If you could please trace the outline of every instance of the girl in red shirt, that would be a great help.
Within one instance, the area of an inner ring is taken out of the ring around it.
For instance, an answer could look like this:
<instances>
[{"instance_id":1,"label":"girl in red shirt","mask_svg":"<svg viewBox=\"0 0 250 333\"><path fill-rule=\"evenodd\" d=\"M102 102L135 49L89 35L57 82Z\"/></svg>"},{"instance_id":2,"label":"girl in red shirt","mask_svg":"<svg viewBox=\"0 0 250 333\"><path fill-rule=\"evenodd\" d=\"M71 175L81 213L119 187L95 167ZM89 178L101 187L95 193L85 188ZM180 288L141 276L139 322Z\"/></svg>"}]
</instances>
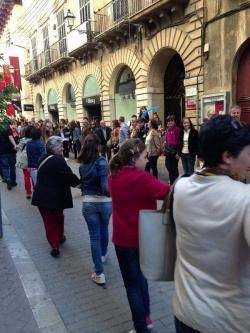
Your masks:
<instances>
[{"instance_id":1,"label":"girl in red shirt","mask_svg":"<svg viewBox=\"0 0 250 333\"><path fill-rule=\"evenodd\" d=\"M115 249L125 286L136 333L146 333L152 326L152 321L150 317L150 305L147 281L140 270L139 259L138 229L139 211L143 209L156 209L157 199L164 199L170 189L169 185L157 179L148 173L144 171L147 160L147 154L144 143L139 138L127 140L120 148L119 152L113 158L110 163L110 169L109 188L112 199L113 219L113 241L115 245Z\"/></svg>"}]
</instances>

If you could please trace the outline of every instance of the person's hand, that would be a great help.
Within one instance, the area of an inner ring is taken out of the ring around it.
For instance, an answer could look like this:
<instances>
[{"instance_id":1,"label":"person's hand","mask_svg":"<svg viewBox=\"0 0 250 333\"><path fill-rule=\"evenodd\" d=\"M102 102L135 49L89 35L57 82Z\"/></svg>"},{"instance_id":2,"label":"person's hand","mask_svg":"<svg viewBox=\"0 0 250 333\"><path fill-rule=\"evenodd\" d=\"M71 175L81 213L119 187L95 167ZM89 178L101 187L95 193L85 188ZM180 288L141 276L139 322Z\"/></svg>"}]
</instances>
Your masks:
<instances>
[{"instance_id":1,"label":"person's hand","mask_svg":"<svg viewBox=\"0 0 250 333\"><path fill-rule=\"evenodd\" d=\"M181 157L177 154L176 153L175 157L178 161L180 158Z\"/></svg>"}]
</instances>

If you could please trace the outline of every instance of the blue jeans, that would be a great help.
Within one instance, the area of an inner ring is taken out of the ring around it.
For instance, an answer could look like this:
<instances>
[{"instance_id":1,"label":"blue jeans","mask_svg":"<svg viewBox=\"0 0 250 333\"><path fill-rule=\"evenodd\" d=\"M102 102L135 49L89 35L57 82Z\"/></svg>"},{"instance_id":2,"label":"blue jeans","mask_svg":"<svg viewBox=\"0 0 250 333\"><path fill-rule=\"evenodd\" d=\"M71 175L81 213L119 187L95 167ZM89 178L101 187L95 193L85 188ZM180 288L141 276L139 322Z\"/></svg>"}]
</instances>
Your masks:
<instances>
[{"instance_id":1,"label":"blue jeans","mask_svg":"<svg viewBox=\"0 0 250 333\"><path fill-rule=\"evenodd\" d=\"M183 323L175 317L175 323L176 333L202 333L199 331L195 330L188 326Z\"/></svg>"},{"instance_id":2,"label":"blue jeans","mask_svg":"<svg viewBox=\"0 0 250 333\"><path fill-rule=\"evenodd\" d=\"M147 329L146 318L150 313L150 303L147 280L146 280L141 271L139 263L139 249L122 247L115 245L116 254L119 262L120 269L125 286L134 324L135 329L137 333L145 333L150 331Z\"/></svg>"},{"instance_id":3,"label":"blue jeans","mask_svg":"<svg viewBox=\"0 0 250 333\"><path fill-rule=\"evenodd\" d=\"M185 175L189 175L189 176L193 174L194 172L195 158L196 157L190 154L186 154L182 153L181 157L183 166L184 172Z\"/></svg>"},{"instance_id":4,"label":"blue jeans","mask_svg":"<svg viewBox=\"0 0 250 333\"><path fill-rule=\"evenodd\" d=\"M112 210L112 202L83 202L82 214L86 221L88 227L90 239L92 257L94 264L96 273L99 274L103 273L103 266L101 256L105 256L107 253L108 244L109 240L108 225Z\"/></svg>"},{"instance_id":5,"label":"blue jeans","mask_svg":"<svg viewBox=\"0 0 250 333\"><path fill-rule=\"evenodd\" d=\"M14 153L10 153L8 154L4 154L0 155L1 163L3 178L5 181L10 180L12 184L16 182L16 166L15 168L16 162L16 154Z\"/></svg>"}]
</instances>

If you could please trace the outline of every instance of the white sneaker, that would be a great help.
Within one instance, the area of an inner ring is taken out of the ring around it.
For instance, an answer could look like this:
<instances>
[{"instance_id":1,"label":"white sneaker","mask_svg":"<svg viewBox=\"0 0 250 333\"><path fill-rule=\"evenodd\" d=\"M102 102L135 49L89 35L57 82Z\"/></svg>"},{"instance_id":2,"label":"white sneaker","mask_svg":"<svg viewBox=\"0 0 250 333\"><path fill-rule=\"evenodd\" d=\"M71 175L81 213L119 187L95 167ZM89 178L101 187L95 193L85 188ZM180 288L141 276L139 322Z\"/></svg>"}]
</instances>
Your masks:
<instances>
[{"instance_id":1,"label":"white sneaker","mask_svg":"<svg viewBox=\"0 0 250 333\"><path fill-rule=\"evenodd\" d=\"M93 282L99 285L103 285L107 282L106 281L104 273L102 273L98 275L94 272L95 273L92 273L91 277Z\"/></svg>"},{"instance_id":2,"label":"white sneaker","mask_svg":"<svg viewBox=\"0 0 250 333\"><path fill-rule=\"evenodd\" d=\"M127 333L136 333L136 331L134 330L132 330Z\"/></svg>"},{"instance_id":3,"label":"white sneaker","mask_svg":"<svg viewBox=\"0 0 250 333\"><path fill-rule=\"evenodd\" d=\"M106 255L101 257L102 263L105 263L106 262L108 257L108 252Z\"/></svg>"}]
</instances>

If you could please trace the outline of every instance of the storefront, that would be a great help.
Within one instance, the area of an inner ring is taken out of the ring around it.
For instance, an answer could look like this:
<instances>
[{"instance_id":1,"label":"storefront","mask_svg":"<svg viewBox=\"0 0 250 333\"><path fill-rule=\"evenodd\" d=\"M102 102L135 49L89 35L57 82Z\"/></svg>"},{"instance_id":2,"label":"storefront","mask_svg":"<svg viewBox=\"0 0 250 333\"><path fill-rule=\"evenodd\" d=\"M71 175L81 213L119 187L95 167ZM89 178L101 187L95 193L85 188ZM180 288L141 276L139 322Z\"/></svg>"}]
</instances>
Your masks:
<instances>
[{"instance_id":1,"label":"storefront","mask_svg":"<svg viewBox=\"0 0 250 333\"><path fill-rule=\"evenodd\" d=\"M52 121L53 122L58 122L59 120L58 102L57 94L55 90L54 89L50 89L48 95L48 110L50 118Z\"/></svg>"},{"instance_id":2,"label":"storefront","mask_svg":"<svg viewBox=\"0 0 250 333\"><path fill-rule=\"evenodd\" d=\"M128 121L132 115L136 114L137 113L136 108L135 87L136 89L135 79L133 74L130 68L126 66L124 66L118 75L115 88L115 110L116 118L117 120L120 116L124 116L126 121Z\"/></svg>"},{"instance_id":3,"label":"storefront","mask_svg":"<svg viewBox=\"0 0 250 333\"><path fill-rule=\"evenodd\" d=\"M100 88L96 79L94 76L89 76L85 82L83 90L83 96L82 103L83 107L85 110L89 119L99 118L100 119L102 118L101 107L101 93Z\"/></svg>"},{"instance_id":4,"label":"storefront","mask_svg":"<svg viewBox=\"0 0 250 333\"><path fill-rule=\"evenodd\" d=\"M63 104L64 118L70 120L68 121L75 120L76 116L76 101L75 94L73 88L71 84L66 84L64 88L63 95Z\"/></svg>"}]
</instances>

